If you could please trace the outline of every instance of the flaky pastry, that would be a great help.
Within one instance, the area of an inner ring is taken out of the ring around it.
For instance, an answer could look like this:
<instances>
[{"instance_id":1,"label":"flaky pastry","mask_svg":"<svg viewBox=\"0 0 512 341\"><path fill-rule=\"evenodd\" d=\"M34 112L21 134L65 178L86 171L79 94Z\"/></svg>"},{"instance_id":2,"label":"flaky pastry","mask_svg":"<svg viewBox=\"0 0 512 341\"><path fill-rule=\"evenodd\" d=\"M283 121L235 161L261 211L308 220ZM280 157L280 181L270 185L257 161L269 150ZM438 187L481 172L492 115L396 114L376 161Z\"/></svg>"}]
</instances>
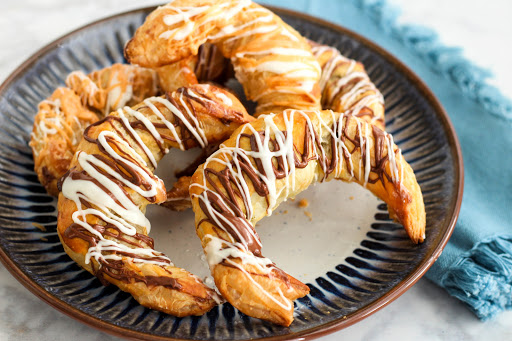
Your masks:
<instances>
[{"instance_id":1,"label":"flaky pastry","mask_svg":"<svg viewBox=\"0 0 512 341\"><path fill-rule=\"evenodd\" d=\"M241 127L194 173L190 189L197 233L201 240L216 286L225 299L245 314L287 326L293 321L293 300L306 295L309 291L308 287L281 270L269 259L263 256L261 250L262 245L253 226L262 218L269 214L283 201L298 194L314 182L335 179L359 183L388 204L390 215L402 223L411 240L416 243L423 241L425 234L425 211L421 191L411 168L402 156L400 150L393 142L392 136L355 116L336 113L329 110L321 111L286 110L282 113L267 115Z\"/></svg>"},{"instance_id":2,"label":"flaky pastry","mask_svg":"<svg viewBox=\"0 0 512 341\"><path fill-rule=\"evenodd\" d=\"M384 118L384 100L383 96L370 79L362 63L345 57L335 48L310 41L312 51L319 63L322 69L320 83L322 108L353 115L359 117L383 130L385 125Z\"/></svg>"},{"instance_id":3,"label":"flaky pastry","mask_svg":"<svg viewBox=\"0 0 512 341\"><path fill-rule=\"evenodd\" d=\"M83 138L71 163L69 171L62 179L58 205L58 233L65 250L79 265L99 278L105 283L113 283L122 290L131 293L135 299L145 306L177 316L201 315L216 305L216 293L203 284L200 279L185 270L174 266L166 256L153 249L153 239L149 237L150 223L144 215L147 205L166 201L166 192L163 182L153 174L158 162L171 147L184 149L224 140L239 125L252 120L238 100L230 92L208 85L194 85L160 97L152 97L131 108L125 107L113 112L102 120L91 125L84 131ZM228 98L231 105L224 104Z\"/></svg>"},{"instance_id":4,"label":"flaky pastry","mask_svg":"<svg viewBox=\"0 0 512 341\"><path fill-rule=\"evenodd\" d=\"M57 196L59 192L57 186L58 181L67 171L76 149L81 139L84 129L90 124L98 121L97 115L82 105L80 97L68 88L61 87L56 89L50 97L39 104L37 114L34 120L33 130L29 144L32 149L34 161L34 168L40 182L50 195Z\"/></svg>"},{"instance_id":5,"label":"flaky pastry","mask_svg":"<svg viewBox=\"0 0 512 341\"><path fill-rule=\"evenodd\" d=\"M149 15L143 25L138 28L134 36L125 47L125 56L130 63L153 68L167 65L197 54L200 46L205 43L215 44L226 58L230 58L234 68L236 77L243 86L247 99L257 101L256 113L279 112L287 108L304 109L320 109L320 92L318 84L321 71L308 43L304 38L272 12L248 0L237 1L233 0L176 0L169 4L158 8Z\"/></svg>"},{"instance_id":6,"label":"flaky pastry","mask_svg":"<svg viewBox=\"0 0 512 341\"><path fill-rule=\"evenodd\" d=\"M322 71L320 82L322 93L322 108L356 116L384 130L384 100L382 95L372 82L360 62L346 58L335 48L309 41L314 55L320 64ZM174 184L173 188L168 193L168 201L163 205L173 210L182 211L192 206L187 194L190 183L190 177L185 177Z\"/></svg>"},{"instance_id":7,"label":"flaky pastry","mask_svg":"<svg viewBox=\"0 0 512 341\"><path fill-rule=\"evenodd\" d=\"M228 60L224 57L216 46L212 44L206 43L199 47L198 55L192 55L173 63L166 65L154 68L158 75L160 88L167 92L171 92L181 87L188 86L195 84L207 82L213 82L222 83L225 79L228 68Z\"/></svg>"},{"instance_id":8,"label":"flaky pastry","mask_svg":"<svg viewBox=\"0 0 512 341\"><path fill-rule=\"evenodd\" d=\"M158 85L158 79L156 73L152 70L134 65L122 64L117 63L113 65L91 73L87 75L80 71L75 71L69 74L66 80L66 85L77 93L81 97L83 104L99 111L102 115L106 115L113 111L126 106L131 106L136 104L149 97L157 95L159 90Z\"/></svg>"}]
</instances>

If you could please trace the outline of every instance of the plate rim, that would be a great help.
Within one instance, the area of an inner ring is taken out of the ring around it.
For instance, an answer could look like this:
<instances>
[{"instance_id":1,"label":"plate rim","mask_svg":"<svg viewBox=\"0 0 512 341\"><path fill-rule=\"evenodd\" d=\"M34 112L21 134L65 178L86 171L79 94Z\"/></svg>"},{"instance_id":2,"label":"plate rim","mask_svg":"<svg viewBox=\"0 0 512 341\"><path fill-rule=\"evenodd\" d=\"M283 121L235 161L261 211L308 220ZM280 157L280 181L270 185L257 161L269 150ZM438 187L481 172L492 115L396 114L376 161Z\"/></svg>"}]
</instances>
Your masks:
<instances>
[{"instance_id":1,"label":"plate rim","mask_svg":"<svg viewBox=\"0 0 512 341\"><path fill-rule=\"evenodd\" d=\"M446 230L430 256L423 259L411 273L380 298L370 303L366 306L350 314L324 324L302 331L291 334L270 336L257 340L288 341L310 340L330 334L352 325L362 320L383 308L398 298L414 285L427 271L439 257L451 237L459 215L462 201L464 185L464 167L460 143L453 125L447 113L434 93L417 74L391 53L369 39L345 27L308 14L285 8L269 5L262 5L279 15L287 15L337 31L358 41L375 52L393 66L415 85L420 93L433 108L445 132L449 147L454 159L454 181L456 196L455 205ZM0 261L13 276L27 289L37 297L60 312L90 327L112 335L133 340L179 341L189 340L185 339L155 335L122 327L112 324L90 315L55 297L34 281L21 270L0 245ZM47 44L35 52L15 69L0 85L0 93L4 92L9 85L24 71L37 61L40 56L58 47L60 43L72 36L93 26L122 16L150 11L157 6L147 6L118 13L91 22L67 33Z\"/></svg>"}]
</instances>

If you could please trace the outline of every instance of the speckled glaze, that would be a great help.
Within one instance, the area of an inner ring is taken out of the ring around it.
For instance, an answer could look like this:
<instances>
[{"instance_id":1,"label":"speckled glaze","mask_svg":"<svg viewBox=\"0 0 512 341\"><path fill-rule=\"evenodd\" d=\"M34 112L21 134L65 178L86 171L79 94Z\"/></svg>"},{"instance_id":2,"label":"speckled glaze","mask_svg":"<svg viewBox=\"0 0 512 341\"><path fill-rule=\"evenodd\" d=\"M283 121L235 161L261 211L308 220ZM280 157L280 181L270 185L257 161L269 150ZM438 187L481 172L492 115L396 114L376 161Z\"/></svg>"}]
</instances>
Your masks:
<instances>
[{"instance_id":1,"label":"speckled glaze","mask_svg":"<svg viewBox=\"0 0 512 341\"><path fill-rule=\"evenodd\" d=\"M272 217L262 220L258 227L265 253L281 267L310 286L312 293L296 302L295 321L288 329L245 316L228 304L220 305L202 317L177 318L142 307L127 294L113 286L103 287L99 281L76 265L63 251L56 232L56 200L46 195L35 174L28 142L38 102L50 95L54 88L61 85L69 72L78 69L88 72L123 60L122 47L151 9L141 9L99 21L66 36L44 48L12 74L0 88L0 258L8 269L31 291L54 307L89 325L120 336L149 340L196 339L237 340L268 338L277 340L318 337L356 322L392 301L418 280L439 255L453 229L462 196L462 164L459 147L451 125L441 107L427 88L406 67L380 48L353 33L331 24L283 10L275 11L308 38L337 47L346 56L363 62L372 79L385 96L387 129L415 171L424 195L427 214L427 240L419 246L411 244L401 226L390 221L384 204L356 185L338 183L320 184L303 193L299 198L281 205ZM153 224L152 234L159 249L168 254L175 263L203 277L207 276L207 266L201 259L201 247L194 233L192 212L176 213L157 207L150 207L147 214ZM172 180L173 170L181 168L188 155L175 151L162 162L157 173L166 181ZM309 207L301 208L297 204L298 199L308 199Z\"/></svg>"}]
</instances>

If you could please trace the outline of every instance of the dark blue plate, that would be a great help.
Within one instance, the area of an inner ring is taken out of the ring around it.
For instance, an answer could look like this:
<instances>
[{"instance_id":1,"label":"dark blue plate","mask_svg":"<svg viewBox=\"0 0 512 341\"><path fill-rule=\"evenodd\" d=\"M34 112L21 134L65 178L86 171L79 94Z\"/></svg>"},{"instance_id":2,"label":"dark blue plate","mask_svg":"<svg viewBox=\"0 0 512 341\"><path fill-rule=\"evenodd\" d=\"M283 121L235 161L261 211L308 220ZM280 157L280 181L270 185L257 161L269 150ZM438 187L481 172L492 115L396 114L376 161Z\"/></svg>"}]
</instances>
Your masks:
<instances>
[{"instance_id":1,"label":"dark blue plate","mask_svg":"<svg viewBox=\"0 0 512 341\"><path fill-rule=\"evenodd\" d=\"M401 63L381 48L354 33L335 25L301 14L280 9L272 10L310 39L337 47L347 56L363 62L370 76L385 96L387 130L395 136L395 141L413 168L423 191L427 213L427 239L422 245L412 245L401 226L390 221L385 205L356 188L321 185L304 195L316 204L312 207L312 222L291 204L277 217L262 221L261 226L270 221L280 226L278 230L261 230L262 238L278 264L290 263L285 269L296 266L292 274L308 283L312 293L296 302L295 321L288 329L246 316L226 303L199 317L177 318L142 307L127 294L113 286L105 287L95 278L75 264L64 252L56 232L56 201L45 193L34 172L31 152L28 143L38 102L50 95L57 86L62 85L67 74L77 68L89 72L123 60L123 46L152 9L146 8L114 16L94 23L71 33L40 50L12 74L0 88L0 259L15 277L37 296L61 311L91 326L116 335L145 340L197 339L236 340L259 339L284 340L317 337L353 324L391 302L416 282L436 260L451 235L459 211L462 194L463 169L460 149L453 129L442 107L422 81ZM175 225L157 233L157 237L166 233L179 237L182 229L186 231L182 245L192 244L181 254L195 254L196 258L187 256L193 263L202 264L198 254L191 250L199 244L194 238L190 212L182 215L168 213ZM333 195L345 209L322 211L322 201L329 195ZM272 247L270 240L278 241L279 232L283 236L294 234L296 239L279 241L286 246ZM350 201L354 201L361 211L349 216ZM332 235L338 226L341 231L360 231L354 234ZM174 246L163 248L171 257L179 253ZM150 212L155 217L166 213ZM293 222L294 227L286 227L288 222ZM163 241L155 237L158 246Z\"/></svg>"}]
</instances>

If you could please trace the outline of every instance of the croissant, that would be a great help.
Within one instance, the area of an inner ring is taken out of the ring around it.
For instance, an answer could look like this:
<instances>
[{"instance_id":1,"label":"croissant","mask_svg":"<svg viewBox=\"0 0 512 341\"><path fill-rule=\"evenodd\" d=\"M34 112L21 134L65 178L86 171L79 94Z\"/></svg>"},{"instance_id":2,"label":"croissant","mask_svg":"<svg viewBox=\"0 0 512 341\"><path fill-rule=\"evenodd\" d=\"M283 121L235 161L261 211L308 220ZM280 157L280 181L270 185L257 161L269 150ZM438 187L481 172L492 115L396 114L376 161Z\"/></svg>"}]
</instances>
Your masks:
<instances>
[{"instance_id":1,"label":"croissant","mask_svg":"<svg viewBox=\"0 0 512 341\"><path fill-rule=\"evenodd\" d=\"M200 279L183 269L174 266L168 257L153 249L154 243L152 238L148 236L150 225L144 214L147 205L163 202L166 198L164 183L153 174L158 162L171 147L185 149L225 139L237 126L252 120L238 100L227 91L208 85L197 85L181 89L162 97L151 97L131 108L127 107L115 111L86 129L67 173L61 181L58 205L58 234L66 252L82 267L98 277L102 282L115 284L122 290L130 293L142 305L177 316L198 315L205 313L215 305L217 298L215 292L203 284ZM227 98L232 103L228 107L225 103Z\"/></svg>"},{"instance_id":2,"label":"croissant","mask_svg":"<svg viewBox=\"0 0 512 341\"><path fill-rule=\"evenodd\" d=\"M148 16L144 24L138 28L133 37L125 46L125 56L130 63L152 68L167 65L197 54L199 46L205 43L215 44L226 58L230 58L234 68L236 77L243 86L247 98L258 102L256 114L282 111L287 108L306 109L320 109L320 91L318 85L321 70L307 41L277 16L268 10L247 0L238 1L232 0L176 0L166 5L159 7Z\"/></svg>"},{"instance_id":3,"label":"croissant","mask_svg":"<svg viewBox=\"0 0 512 341\"><path fill-rule=\"evenodd\" d=\"M383 96L370 79L366 72L362 63L356 61L345 57L335 48L309 41L314 55L322 68L322 72L320 82L322 108L353 115L359 117L383 130L385 125L384 118L384 100Z\"/></svg>"},{"instance_id":4,"label":"croissant","mask_svg":"<svg viewBox=\"0 0 512 341\"><path fill-rule=\"evenodd\" d=\"M269 259L262 255L262 244L253 226L262 218L269 214L283 201L298 194L314 182L335 179L356 182L365 187L387 203L391 216L401 222L412 241L416 243L423 241L425 234L425 211L421 191L412 170L393 141L392 136L354 116L337 113L328 110L320 111L287 110L279 114L266 115L237 129L233 134L193 175L190 189L197 233L202 243L216 285L223 297L245 314L287 326L293 321L293 300L308 294L308 287L280 269Z\"/></svg>"},{"instance_id":5,"label":"croissant","mask_svg":"<svg viewBox=\"0 0 512 341\"><path fill-rule=\"evenodd\" d=\"M39 104L37 114L34 120L33 130L29 144L32 149L34 160L34 168L41 183L50 195L57 196L59 192L57 186L58 180L66 173L77 146L80 141L84 129L90 124L98 121L97 115L82 105L80 97L68 88L61 87L56 89L50 97Z\"/></svg>"}]
</instances>

